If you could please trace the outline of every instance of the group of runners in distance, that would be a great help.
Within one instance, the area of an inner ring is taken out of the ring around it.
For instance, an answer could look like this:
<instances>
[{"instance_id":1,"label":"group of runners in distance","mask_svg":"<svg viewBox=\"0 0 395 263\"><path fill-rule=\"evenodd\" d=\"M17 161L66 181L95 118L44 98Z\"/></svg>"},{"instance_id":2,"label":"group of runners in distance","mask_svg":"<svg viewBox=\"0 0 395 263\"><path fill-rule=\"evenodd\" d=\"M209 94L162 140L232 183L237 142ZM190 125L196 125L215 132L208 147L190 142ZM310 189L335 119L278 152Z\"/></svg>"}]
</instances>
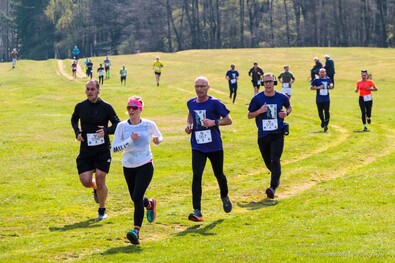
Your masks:
<instances>
[{"instance_id":1,"label":"group of runners in distance","mask_svg":"<svg viewBox=\"0 0 395 263\"><path fill-rule=\"evenodd\" d=\"M123 172L130 196L134 205L133 228L125 235L132 244L139 244L142 224L146 212L147 222L155 222L158 200L153 197L148 198L145 193L153 177L154 170L153 159L150 142L159 145L163 140L163 136L154 122L141 117L144 106L142 98L138 96L129 97L125 105L128 115L128 119L121 121L111 105L100 98L100 85L104 82L91 79L86 82L85 92L87 99L77 104L71 118L71 124L77 139L80 143L80 150L76 160L79 177L83 186L93 189L94 200L99 204L97 220L107 219L106 202L108 191L105 178L109 171L111 162L111 153L123 152L122 158ZM193 211L188 215L188 219L195 222L203 221L201 202L202 196L202 178L207 158L210 162L219 186L219 196L225 213L232 212L232 204L229 194L228 181L224 171L224 150L219 127L233 124L229 110L223 102L208 94L211 86L209 80L203 76L198 76L193 83L196 96L187 101L187 111L185 133L189 135L192 154L191 162L192 172L192 203ZM290 100L295 79L287 64L277 77L272 73L264 73L256 61L248 72L254 89L254 95L248 105L247 119L255 119L257 130L257 144L264 163L271 175L270 183L265 192L267 198L273 199L280 184L281 172L281 157L284 147L284 136L288 135L289 127L285 120L292 112ZM334 88L333 78L327 77L327 70L323 65L312 77L310 90L316 90L316 101L322 129L327 132L329 121L329 90ZM368 77L368 71L362 70L361 75L362 79L357 82L355 91L360 93L359 102L365 131L367 129L366 124L371 122L372 97L370 91L376 91L377 87ZM231 100L235 103L239 75L235 65L231 63L231 68L227 71L225 76L228 81ZM163 66L158 56L153 66L159 87L160 70ZM277 79L281 84L282 92L276 91ZM109 138L110 133L114 135L112 145ZM259 93L260 86L265 88Z\"/></svg>"}]
</instances>

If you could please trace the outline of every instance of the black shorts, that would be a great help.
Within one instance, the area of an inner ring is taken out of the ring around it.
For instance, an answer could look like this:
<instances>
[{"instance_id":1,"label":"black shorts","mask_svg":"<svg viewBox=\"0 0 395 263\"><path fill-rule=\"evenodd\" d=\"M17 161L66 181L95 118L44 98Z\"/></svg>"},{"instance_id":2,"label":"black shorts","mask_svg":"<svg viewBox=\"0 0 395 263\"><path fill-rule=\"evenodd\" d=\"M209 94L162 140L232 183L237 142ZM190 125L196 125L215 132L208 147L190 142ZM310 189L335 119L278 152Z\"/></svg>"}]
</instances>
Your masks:
<instances>
[{"instance_id":1,"label":"black shorts","mask_svg":"<svg viewBox=\"0 0 395 263\"><path fill-rule=\"evenodd\" d=\"M258 89L261 84L258 85L258 80L251 80L253 87L258 87Z\"/></svg>"},{"instance_id":2,"label":"black shorts","mask_svg":"<svg viewBox=\"0 0 395 263\"><path fill-rule=\"evenodd\" d=\"M121 81L126 80L126 76L122 76L120 77Z\"/></svg>"},{"instance_id":3,"label":"black shorts","mask_svg":"<svg viewBox=\"0 0 395 263\"><path fill-rule=\"evenodd\" d=\"M155 72L155 76L156 75L160 76L161 74L161 72Z\"/></svg>"},{"instance_id":4,"label":"black shorts","mask_svg":"<svg viewBox=\"0 0 395 263\"><path fill-rule=\"evenodd\" d=\"M105 67L105 70L106 72L110 70L110 69L109 65L108 67Z\"/></svg>"},{"instance_id":5,"label":"black shorts","mask_svg":"<svg viewBox=\"0 0 395 263\"><path fill-rule=\"evenodd\" d=\"M98 169L104 172L108 173L110 169L111 161L111 153L109 148L104 148L99 150L93 149L85 150L81 150L79 155L77 156L76 160L78 172L80 174L84 172L89 171L96 169Z\"/></svg>"}]
</instances>

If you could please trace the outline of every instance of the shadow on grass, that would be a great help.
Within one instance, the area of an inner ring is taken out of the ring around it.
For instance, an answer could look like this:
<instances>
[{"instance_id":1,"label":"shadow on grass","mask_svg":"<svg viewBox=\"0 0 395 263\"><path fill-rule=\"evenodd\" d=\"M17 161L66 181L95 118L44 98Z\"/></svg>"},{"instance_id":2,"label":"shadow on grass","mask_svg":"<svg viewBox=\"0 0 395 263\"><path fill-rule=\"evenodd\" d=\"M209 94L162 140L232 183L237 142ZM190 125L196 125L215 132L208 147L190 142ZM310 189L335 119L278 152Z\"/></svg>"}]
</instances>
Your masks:
<instances>
[{"instance_id":1,"label":"shadow on grass","mask_svg":"<svg viewBox=\"0 0 395 263\"><path fill-rule=\"evenodd\" d=\"M363 133L370 132L370 130L365 130L367 131L361 130L355 130L352 132L357 133Z\"/></svg>"},{"instance_id":2,"label":"shadow on grass","mask_svg":"<svg viewBox=\"0 0 395 263\"><path fill-rule=\"evenodd\" d=\"M202 228L203 224L200 224L189 227L185 230L177 234L177 236L185 236L189 234L197 234L205 236L212 236L217 234L207 232L215 228L216 226L224 221L224 219L221 219L214 222L203 227Z\"/></svg>"},{"instance_id":3,"label":"shadow on grass","mask_svg":"<svg viewBox=\"0 0 395 263\"><path fill-rule=\"evenodd\" d=\"M107 255L116 254L120 253L127 254L139 253L143 251L142 247L138 245L131 245L130 243L130 245L118 247L111 248L101 253L103 255Z\"/></svg>"},{"instance_id":4,"label":"shadow on grass","mask_svg":"<svg viewBox=\"0 0 395 263\"><path fill-rule=\"evenodd\" d=\"M268 198L266 198L260 201L244 202L238 202L237 205L242 208L245 208L249 210L255 210L272 206L274 206L281 202L281 201Z\"/></svg>"},{"instance_id":5,"label":"shadow on grass","mask_svg":"<svg viewBox=\"0 0 395 263\"><path fill-rule=\"evenodd\" d=\"M73 224L67 225L65 225L61 227L49 227L49 230L52 231L66 231L81 228L91 228L103 226L100 224L96 224L101 221L99 221L95 219L90 219L82 222L78 222Z\"/></svg>"}]
</instances>

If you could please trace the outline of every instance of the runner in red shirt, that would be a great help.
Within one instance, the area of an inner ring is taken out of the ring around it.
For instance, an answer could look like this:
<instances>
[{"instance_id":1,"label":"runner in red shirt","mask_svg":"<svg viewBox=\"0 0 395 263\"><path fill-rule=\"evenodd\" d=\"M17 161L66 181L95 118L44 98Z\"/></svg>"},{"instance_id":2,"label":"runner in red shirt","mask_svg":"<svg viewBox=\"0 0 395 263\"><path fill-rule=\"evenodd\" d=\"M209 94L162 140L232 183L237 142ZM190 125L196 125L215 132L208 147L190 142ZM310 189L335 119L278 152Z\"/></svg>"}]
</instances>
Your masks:
<instances>
[{"instance_id":1,"label":"runner in red shirt","mask_svg":"<svg viewBox=\"0 0 395 263\"><path fill-rule=\"evenodd\" d=\"M362 120L364 127L363 131L368 131L366 123L370 124L371 122L371 114L373 102L372 95L371 91L377 91L377 88L371 79L368 79L368 74L367 70L362 70L361 73L362 80L358 81L357 80L355 92L359 92L359 105L361 110L362 116Z\"/></svg>"}]
</instances>

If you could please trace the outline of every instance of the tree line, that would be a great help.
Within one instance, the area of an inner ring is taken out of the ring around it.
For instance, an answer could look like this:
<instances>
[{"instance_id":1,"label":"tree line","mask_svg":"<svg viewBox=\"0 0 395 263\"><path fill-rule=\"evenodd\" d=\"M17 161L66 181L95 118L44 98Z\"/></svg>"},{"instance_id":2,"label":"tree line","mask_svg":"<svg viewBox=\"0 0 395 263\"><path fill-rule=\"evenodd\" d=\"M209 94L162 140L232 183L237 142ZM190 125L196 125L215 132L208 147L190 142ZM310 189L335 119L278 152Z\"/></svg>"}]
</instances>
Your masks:
<instances>
[{"instance_id":1,"label":"tree line","mask_svg":"<svg viewBox=\"0 0 395 263\"><path fill-rule=\"evenodd\" d=\"M252 48L263 47L348 47L353 46L376 47L394 47L395 23L395 0L336 0L330 1L316 0L141 0L14 0L0 0L0 58L4 61L10 59L10 51L14 48L18 49L21 58L31 59L66 58L71 56L71 49L77 44L83 56L94 56L112 54L127 54L141 52L173 52L190 49Z\"/></svg>"}]
</instances>

